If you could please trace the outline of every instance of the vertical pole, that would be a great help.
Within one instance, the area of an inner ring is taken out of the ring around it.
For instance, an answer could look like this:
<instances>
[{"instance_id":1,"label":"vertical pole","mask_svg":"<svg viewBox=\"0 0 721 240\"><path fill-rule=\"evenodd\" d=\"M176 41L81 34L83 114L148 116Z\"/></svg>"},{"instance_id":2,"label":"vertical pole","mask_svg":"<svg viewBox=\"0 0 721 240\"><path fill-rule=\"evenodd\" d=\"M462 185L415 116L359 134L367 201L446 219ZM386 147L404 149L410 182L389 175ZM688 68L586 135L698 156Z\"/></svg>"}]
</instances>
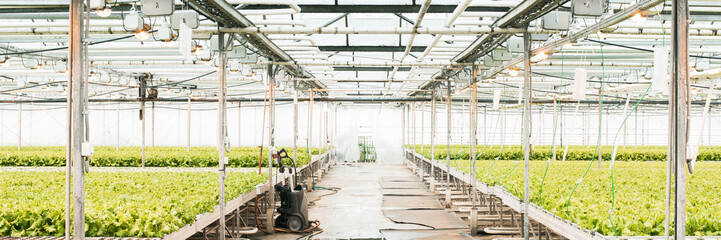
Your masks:
<instances>
[{"instance_id":1,"label":"vertical pole","mask_svg":"<svg viewBox=\"0 0 721 240\"><path fill-rule=\"evenodd\" d=\"M145 106L145 101L141 101L141 115L140 113L142 125L141 128L141 134L142 150L142 154L141 159L142 157L142 161L141 163L142 167L145 167L146 159L146 119L145 115L146 111Z\"/></svg>"},{"instance_id":2,"label":"vertical pole","mask_svg":"<svg viewBox=\"0 0 721 240\"><path fill-rule=\"evenodd\" d=\"M553 150L552 157L552 161L555 161L556 159L557 152L556 144L556 140L557 120L557 96L554 96L553 107L553 131L552 138L553 136L552 143L552 152Z\"/></svg>"},{"instance_id":3,"label":"vertical pole","mask_svg":"<svg viewBox=\"0 0 721 240\"><path fill-rule=\"evenodd\" d=\"M226 34L219 33L218 36L219 56L218 95L218 136L217 136L219 167L218 171L219 175L219 199L218 208L220 213L219 220L219 227L218 232L219 236L219 240L225 240L225 233L226 235L225 226L225 170L226 166L225 161L226 144L225 140L226 132L226 57L225 47L226 43L224 39Z\"/></svg>"},{"instance_id":4,"label":"vertical pole","mask_svg":"<svg viewBox=\"0 0 721 240\"><path fill-rule=\"evenodd\" d=\"M431 156L431 162L430 183L430 187L431 191L435 191L435 159L435 145L436 123L436 96L435 89L432 93L431 104L431 131L430 135L431 139L430 138Z\"/></svg>"},{"instance_id":5,"label":"vertical pole","mask_svg":"<svg viewBox=\"0 0 721 240\"><path fill-rule=\"evenodd\" d=\"M329 123L328 124L329 117L328 119L329 111L329 104L326 102L324 105L324 148L328 148L329 140L328 136L329 136L328 132L329 128L328 129Z\"/></svg>"},{"instance_id":6,"label":"vertical pole","mask_svg":"<svg viewBox=\"0 0 721 240\"><path fill-rule=\"evenodd\" d=\"M586 113L586 128L584 128L586 133L585 136L585 137L587 148L590 148L591 142L590 144L591 126L591 107L589 103L588 106Z\"/></svg>"},{"instance_id":7,"label":"vertical pole","mask_svg":"<svg viewBox=\"0 0 721 240\"><path fill-rule=\"evenodd\" d=\"M711 116L711 110L709 110L708 113L709 114L708 121L708 126L707 143L707 147L710 151L711 147L711 133L712 135L711 126L711 119L710 114Z\"/></svg>"},{"instance_id":8,"label":"vertical pole","mask_svg":"<svg viewBox=\"0 0 721 240\"><path fill-rule=\"evenodd\" d=\"M686 233L686 152L688 133L689 97L689 82L688 67L689 49L688 51L689 17L688 0L672 0L672 24L673 28L672 35L673 39L672 58L673 67L669 94L670 100L670 119L669 128L672 134L669 137L671 152L669 160L673 163L675 172L675 184L673 189L675 190L674 219L674 239L685 239Z\"/></svg>"},{"instance_id":9,"label":"vertical pole","mask_svg":"<svg viewBox=\"0 0 721 240\"><path fill-rule=\"evenodd\" d=\"M402 148L405 148L406 146L406 105L402 105L404 106L401 109L401 144Z\"/></svg>"},{"instance_id":10,"label":"vertical pole","mask_svg":"<svg viewBox=\"0 0 721 240\"><path fill-rule=\"evenodd\" d=\"M599 170L601 168L602 158L601 145L602 147L602 110L603 112L602 105L603 97L601 93L602 92L599 92L599 96L598 117L598 129L597 144L597 148L598 166ZM603 88L603 86L600 87Z\"/></svg>"},{"instance_id":11,"label":"vertical pole","mask_svg":"<svg viewBox=\"0 0 721 240\"><path fill-rule=\"evenodd\" d=\"M22 121L23 107L22 103L19 104L18 115L18 135L17 150L19 151L21 150L22 140Z\"/></svg>"},{"instance_id":12,"label":"vertical pole","mask_svg":"<svg viewBox=\"0 0 721 240\"><path fill-rule=\"evenodd\" d=\"M309 95L308 110L308 123L307 140L308 154L312 156L312 139L313 133L312 135L313 119L313 97L314 93L313 89L310 89Z\"/></svg>"},{"instance_id":13,"label":"vertical pole","mask_svg":"<svg viewBox=\"0 0 721 240\"><path fill-rule=\"evenodd\" d=\"M147 114L146 107L146 88L147 84L145 76L141 76L137 78L140 86L139 88L140 108L139 117L141 121L141 167L145 168L146 160L146 112Z\"/></svg>"},{"instance_id":14,"label":"vertical pole","mask_svg":"<svg viewBox=\"0 0 721 240\"><path fill-rule=\"evenodd\" d=\"M546 107L544 104L542 107L541 105L540 114L538 120L539 120L538 125L538 133L536 145L542 145L543 129L544 118L545 114Z\"/></svg>"},{"instance_id":15,"label":"vertical pole","mask_svg":"<svg viewBox=\"0 0 721 240\"><path fill-rule=\"evenodd\" d=\"M450 193L450 157L451 149L450 151L451 139L451 129L452 123L451 125L452 117L451 119L452 99L451 83L449 79L447 82L447 139L447 150L446 155L447 153L446 159L447 163L446 184L446 189L447 193ZM450 204L450 202L445 204Z\"/></svg>"},{"instance_id":16,"label":"vertical pole","mask_svg":"<svg viewBox=\"0 0 721 240\"><path fill-rule=\"evenodd\" d=\"M708 115L709 113L708 122L708 126L707 143L707 147L710 151L711 145L711 117L710 115L712 110L710 109L709 108Z\"/></svg>"},{"instance_id":17,"label":"vertical pole","mask_svg":"<svg viewBox=\"0 0 721 240\"><path fill-rule=\"evenodd\" d=\"M191 94L189 93L187 97L187 130L186 137L187 135L186 142L186 151L190 152L191 142Z\"/></svg>"},{"instance_id":18,"label":"vertical pole","mask_svg":"<svg viewBox=\"0 0 721 240\"><path fill-rule=\"evenodd\" d=\"M269 111L269 129L268 127L269 135L269 148L275 146L274 132L275 124L275 111L274 76L274 71L273 65L268 65L267 71L269 98L268 97ZM274 189L275 183L273 180L273 173L272 169L273 165L273 155L269 151L268 158L268 167L269 181L271 185L268 195L269 199L269 206L267 210L266 221L267 221L266 225L267 227L266 232L270 233L274 233L274 224L273 219L275 204L275 193Z\"/></svg>"},{"instance_id":19,"label":"vertical pole","mask_svg":"<svg viewBox=\"0 0 721 240\"><path fill-rule=\"evenodd\" d=\"M488 131L486 126L488 125L487 122L487 106L484 106L483 109L484 109L483 118L483 126L484 124L483 131L483 140L484 148L488 143Z\"/></svg>"},{"instance_id":20,"label":"vertical pole","mask_svg":"<svg viewBox=\"0 0 721 240\"><path fill-rule=\"evenodd\" d=\"M243 117L243 113L241 110L241 105L243 105L243 103L239 101L238 104L238 147L242 147L243 145L243 143L241 143L241 140L243 140L243 135L241 131L243 130L243 125L241 122L240 118ZM294 158L292 159L295 159L295 155Z\"/></svg>"},{"instance_id":21,"label":"vertical pole","mask_svg":"<svg viewBox=\"0 0 721 240\"><path fill-rule=\"evenodd\" d=\"M639 130L638 121L638 111L634 111L634 122L635 120L634 127L634 148L637 149L638 147L638 128Z\"/></svg>"},{"instance_id":22,"label":"vertical pole","mask_svg":"<svg viewBox=\"0 0 721 240\"><path fill-rule=\"evenodd\" d=\"M505 109L502 104L500 107L500 119L501 125L500 130L501 150L502 150L505 144ZM493 146L493 143L491 143L491 146Z\"/></svg>"},{"instance_id":23,"label":"vertical pole","mask_svg":"<svg viewBox=\"0 0 721 240\"><path fill-rule=\"evenodd\" d=\"M529 176L529 168L531 124L531 96L532 98L531 85L531 36L529 32L524 32L523 38L524 40L524 69L523 98L524 102L523 107L523 124L522 128L523 136L524 164L524 185L523 220L524 225L523 230L524 239L529 240L529 219L528 215L529 203L529 183L530 185Z\"/></svg>"},{"instance_id":24,"label":"vertical pole","mask_svg":"<svg viewBox=\"0 0 721 240\"><path fill-rule=\"evenodd\" d=\"M424 140L425 133L424 135L425 129L425 103L422 103L421 106L421 112L420 110L421 115L421 119L420 138L421 151L423 154L425 147L424 142L425 138Z\"/></svg>"},{"instance_id":25,"label":"vertical pole","mask_svg":"<svg viewBox=\"0 0 721 240\"><path fill-rule=\"evenodd\" d=\"M414 101L412 109L412 140L413 150L415 154L417 152L416 147L417 143L416 132L417 132L416 125L417 120L416 119L416 104Z\"/></svg>"},{"instance_id":26,"label":"vertical pole","mask_svg":"<svg viewBox=\"0 0 721 240\"><path fill-rule=\"evenodd\" d=\"M471 196L472 203L471 212L471 235L477 235L478 231L478 221L477 196L476 181L477 183L476 174L476 133L477 123L476 119L477 107L477 85L474 81L476 80L477 69L474 66L473 71L473 76L471 79L470 88L471 92L469 108L469 124L470 126L469 131L470 135L469 144L471 167Z\"/></svg>"},{"instance_id":27,"label":"vertical pole","mask_svg":"<svg viewBox=\"0 0 721 240\"><path fill-rule=\"evenodd\" d=\"M70 4L69 23L69 38L68 49L69 83L68 104L72 107L68 110L73 121L69 122L71 135L70 140L70 153L72 158L73 198L73 236L75 240L81 240L85 239L85 216L84 207L85 197L83 159L81 153L81 149L83 134L83 129L82 116L83 112L82 87L83 83L81 54L82 48L81 43L82 39L80 34L84 25L80 20L83 4L83 0L71 0Z\"/></svg>"},{"instance_id":28,"label":"vertical pole","mask_svg":"<svg viewBox=\"0 0 721 240\"><path fill-rule=\"evenodd\" d=\"M626 149L627 141L627 123L624 123L623 126L623 149ZM624 109L624 113L622 117L622 119L626 119L627 113L627 108L630 101L630 93L627 97L626 105Z\"/></svg>"},{"instance_id":29,"label":"vertical pole","mask_svg":"<svg viewBox=\"0 0 721 240\"><path fill-rule=\"evenodd\" d=\"M120 104L118 101L118 104L116 106L116 151L119 151L120 141Z\"/></svg>"},{"instance_id":30,"label":"vertical pole","mask_svg":"<svg viewBox=\"0 0 721 240\"><path fill-rule=\"evenodd\" d=\"M298 148L297 144L298 136L298 96L301 92L297 90L297 80L293 81L295 92L293 99L293 144L294 148L293 157L294 161L297 161L297 156Z\"/></svg>"},{"instance_id":31,"label":"vertical pole","mask_svg":"<svg viewBox=\"0 0 721 240\"><path fill-rule=\"evenodd\" d=\"M151 119L151 146L154 147L155 147L155 106L154 108L155 102L151 102L151 110L152 114Z\"/></svg>"},{"instance_id":32,"label":"vertical pole","mask_svg":"<svg viewBox=\"0 0 721 240\"><path fill-rule=\"evenodd\" d=\"M605 135L605 145L609 145L609 126L609 119L608 119L610 115L610 108L608 105L606 108L606 112L607 118L605 122L605 133L607 133L603 135Z\"/></svg>"}]
</instances>

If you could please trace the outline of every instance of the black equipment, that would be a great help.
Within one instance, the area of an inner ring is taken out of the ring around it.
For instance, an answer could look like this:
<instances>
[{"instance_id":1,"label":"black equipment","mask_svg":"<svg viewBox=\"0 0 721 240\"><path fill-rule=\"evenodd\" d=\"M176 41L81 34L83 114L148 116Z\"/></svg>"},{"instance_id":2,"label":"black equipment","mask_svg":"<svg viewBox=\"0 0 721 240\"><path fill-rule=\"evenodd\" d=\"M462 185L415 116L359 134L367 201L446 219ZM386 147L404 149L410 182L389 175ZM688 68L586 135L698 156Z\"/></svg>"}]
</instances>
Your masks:
<instances>
[{"instance_id":1,"label":"black equipment","mask_svg":"<svg viewBox=\"0 0 721 240\"><path fill-rule=\"evenodd\" d=\"M308 214L308 201L305 195L305 190L301 185L297 185L293 190L287 185L276 185L275 190L279 193L281 200L281 205L277 210L281 215L275 219L275 225L279 228L285 228L294 231L302 231L309 228L310 223L307 218Z\"/></svg>"},{"instance_id":2,"label":"black equipment","mask_svg":"<svg viewBox=\"0 0 721 240\"><path fill-rule=\"evenodd\" d=\"M281 205L277 210L281 215L275 219L275 227L288 229L292 231L302 231L308 229L310 225L307 217L308 215L308 201L305 195L305 190L302 185L297 184L297 174L295 161L289 157L285 149L282 149L274 154L280 173L284 172L285 167L291 170L289 166L283 166L282 159L287 158L292 160L293 164L294 184L296 184L294 188L288 185L283 185L279 184L275 186L275 191L279 193L281 201Z\"/></svg>"}]
</instances>

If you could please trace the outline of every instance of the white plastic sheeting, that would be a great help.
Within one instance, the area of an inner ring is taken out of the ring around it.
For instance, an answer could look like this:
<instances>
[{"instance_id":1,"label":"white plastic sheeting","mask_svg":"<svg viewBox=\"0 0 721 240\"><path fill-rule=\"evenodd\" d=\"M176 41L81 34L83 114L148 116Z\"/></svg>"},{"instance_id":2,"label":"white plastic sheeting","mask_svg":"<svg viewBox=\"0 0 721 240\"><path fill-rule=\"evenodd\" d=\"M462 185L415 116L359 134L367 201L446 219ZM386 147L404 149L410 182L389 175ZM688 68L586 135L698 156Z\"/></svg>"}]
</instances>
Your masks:
<instances>
[{"instance_id":1,"label":"white plastic sheeting","mask_svg":"<svg viewBox=\"0 0 721 240\"><path fill-rule=\"evenodd\" d=\"M387 104L377 104L368 106L354 105L341 105L338 111L338 140L337 144L340 161L354 162L359 158L358 139L359 136L368 136L372 137L377 156L376 162L381 163L402 163L402 111L400 108L392 107Z\"/></svg>"}]
</instances>

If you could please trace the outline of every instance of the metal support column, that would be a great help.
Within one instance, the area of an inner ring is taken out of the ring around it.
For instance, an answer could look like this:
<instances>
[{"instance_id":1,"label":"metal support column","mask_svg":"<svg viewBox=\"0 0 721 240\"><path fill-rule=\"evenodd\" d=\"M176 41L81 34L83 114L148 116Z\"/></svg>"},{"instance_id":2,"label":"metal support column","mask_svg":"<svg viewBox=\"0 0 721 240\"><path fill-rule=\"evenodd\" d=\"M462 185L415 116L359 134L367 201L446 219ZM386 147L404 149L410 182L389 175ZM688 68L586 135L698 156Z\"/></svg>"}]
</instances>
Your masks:
<instances>
[{"instance_id":1,"label":"metal support column","mask_svg":"<svg viewBox=\"0 0 721 240\"><path fill-rule=\"evenodd\" d=\"M477 200L476 171L476 153L477 113L477 85L474 81L478 73L476 68L474 66L473 72L473 76L471 79L469 113L469 134L470 132L469 146L471 173L471 199L472 201L470 218L471 224L471 235L478 235L478 215Z\"/></svg>"},{"instance_id":2,"label":"metal support column","mask_svg":"<svg viewBox=\"0 0 721 240\"><path fill-rule=\"evenodd\" d=\"M451 149L450 151L451 139L451 126L452 117L451 119L452 100L451 81L449 80L445 83L447 83L447 149L446 153L447 155L446 159L447 163L446 180L446 188L447 194L450 193L450 155ZM451 203L446 203L449 204Z\"/></svg>"},{"instance_id":3,"label":"metal support column","mask_svg":"<svg viewBox=\"0 0 721 240\"><path fill-rule=\"evenodd\" d=\"M416 132L417 132L416 127L416 121L417 123L416 116L416 104L414 101L412 109L412 141L413 149L414 153L417 152L416 147L417 143Z\"/></svg>"},{"instance_id":4,"label":"metal support column","mask_svg":"<svg viewBox=\"0 0 721 240\"><path fill-rule=\"evenodd\" d=\"M597 147L596 152L597 150L598 166L599 170L601 168L602 158L602 154L601 150L602 142L602 113L603 109L602 108L603 97L602 94L599 94L598 119L598 126ZM601 88L603 87L601 83Z\"/></svg>"},{"instance_id":5,"label":"metal support column","mask_svg":"<svg viewBox=\"0 0 721 240\"><path fill-rule=\"evenodd\" d=\"M483 116L483 126L484 124L483 131L483 141L484 149L488 142L488 132L487 125L488 127L487 118L487 106L484 106L483 109L484 109Z\"/></svg>"},{"instance_id":6,"label":"metal support column","mask_svg":"<svg viewBox=\"0 0 721 240\"><path fill-rule=\"evenodd\" d=\"M435 168L433 163L436 159L435 158L435 145L436 123L436 95L435 89L432 93L431 102L431 129L430 136L431 160L430 183L430 187L431 191L435 191Z\"/></svg>"},{"instance_id":7,"label":"metal support column","mask_svg":"<svg viewBox=\"0 0 721 240\"><path fill-rule=\"evenodd\" d=\"M421 112L420 110L421 115L420 120L421 120L420 137L421 153L424 153L425 146L424 143L425 138L424 140L425 133L424 135L425 129L425 103L421 103Z\"/></svg>"},{"instance_id":8,"label":"metal support column","mask_svg":"<svg viewBox=\"0 0 721 240\"><path fill-rule=\"evenodd\" d=\"M553 128L552 138L553 136L552 143L552 161L555 161L557 157L556 135L557 127L558 127L557 104L557 98L558 97L554 96L553 105Z\"/></svg>"},{"instance_id":9,"label":"metal support column","mask_svg":"<svg viewBox=\"0 0 721 240\"><path fill-rule=\"evenodd\" d=\"M313 119L313 104L314 106L313 99L314 93L313 89L310 89L309 92L308 112L307 133L307 140L308 154L312 156L312 139L313 133L312 135Z\"/></svg>"},{"instance_id":10,"label":"metal support column","mask_svg":"<svg viewBox=\"0 0 721 240\"><path fill-rule=\"evenodd\" d=\"M84 24L80 21L83 7L83 0L71 0L69 8L69 19L68 62L69 76L68 80L69 88L68 96L69 112L72 121L68 123L71 130L70 143L69 147L72 160L73 212L73 236L74 240L81 240L85 239L85 214L84 210L85 197L83 159L81 153L81 148L83 136L83 124L82 120L83 108L82 89L83 83L81 54L82 50L81 43L81 32Z\"/></svg>"},{"instance_id":11,"label":"metal support column","mask_svg":"<svg viewBox=\"0 0 721 240\"><path fill-rule=\"evenodd\" d=\"M151 147L155 147L155 102L151 102L151 114L152 112L151 119Z\"/></svg>"},{"instance_id":12,"label":"metal support column","mask_svg":"<svg viewBox=\"0 0 721 240\"><path fill-rule=\"evenodd\" d=\"M145 101L141 101L141 110L140 116L142 124L141 125L141 145L142 143L141 150L141 158L142 162L141 163L141 167L145 167L146 161L146 119L145 115L146 111L145 105Z\"/></svg>"},{"instance_id":13,"label":"metal support column","mask_svg":"<svg viewBox=\"0 0 721 240\"><path fill-rule=\"evenodd\" d=\"M634 148L637 149L638 147L638 128L639 130L638 121L638 111L634 111L634 122L635 120L634 127Z\"/></svg>"},{"instance_id":14,"label":"metal support column","mask_svg":"<svg viewBox=\"0 0 721 240\"><path fill-rule=\"evenodd\" d=\"M405 148L406 135L406 111L406 107L404 104L401 109L402 109L401 115L402 114L401 132L402 132L401 136L401 140L402 148Z\"/></svg>"},{"instance_id":15,"label":"metal support column","mask_svg":"<svg viewBox=\"0 0 721 240\"><path fill-rule=\"evenodd\" d=\"M187 135L186 142L186 151L188 151L189 153L191 146L191 94L189 93L187 97L187 132L186 137Z\"/></svg>"},{"instance_id":16,"label":"metal support column","mask_svg":"<svg viewBox=\"0 0 721 240\"><path fill-rule=\"evenodd\" d=\"M689 69L688 71L689 45L689 17L688 0L672 0L672 41L673 45L672 52L672 69L669 95L670 99L669 129L671 129L671 133L669 137L669 142L670 150L669 159L673 165L675 177L674 186L674 198L675 202L674 207L674 239L685 239L686 235L686 166L687 158L686 151L688 136L689 100Z\"/></svg>"},{"instance_id":17,"label":"metal support column","mask_svg":"<svg viewBox=\"0 0 721 240\"><path fill-rule=\"evenodd\" d=\"M295 93L293 96L293 145L294 149L293 154L293 160L297 162L297 157L298 147L297 143L298 137L298 96L301 92L297 90L297 80L294 80L293 83L294 85Z\"/></svg>"},{"instance_id":18,"label":"metal support column","mask_svg":"<svg viewBox=\"0 0 721 240\"><path fill-rule=\"evenodd\" d=\"M240 119L243 117L243 112L241 107L243 104L242 102L238 102L238 147L242 147L243 145L244 144L240 141L243 140L243 136L242 132L243 128L243 124L242 124Z\"/></svg>"},{"instance_id":19,"label":"metal support column","mask_svg":"<svg viewBox=\"0 0 721 240\"><path fill-rule=\"evenodd\" d=\"M120 104L118 101L118 104L116 106L116 151L119 151L120 141Z\"/></svg>"},{"instance_id":20,"label":"metal support column","mask_svg":"<svg viewBox=\"0 0 721 240\"><path fill-rule=\"evenodd\" d=\"M218 208L220 213L218 233L219 235L219 240L225 240L226 229L225 220L225 181L226 155L225 157L226 149L226 54L225 49L226 41L224 40L225 34L218 34L219 57L218 94L218 139L217 145L219 164L218 174L219 180L219 197Z\"/></svg>"},{"instance_id":21,"label":"metal support column","mask_svg":"<svg viewBox=\"0 0 721 240\"><path fill-rule=\"evenodd\" d=\"M532 96L531 87L531 35L528 31L523 34L525 52L524 50L524 69L523 98L524 102L523 107L523 124L522 128L523 136L524 164L524 190L523 213L523 234L525 240L529 240L529 230L530 224L528 215L529 205L530 182L529 179L529 170L531 123L531 98Z\"/></svg>"},{"instance_id":22,"label":"metal support column","mask_svg":"<svg viewBox=\"0 0 721 240\"><path fill-rule=\"evenodd\" d=\"M269 129L268 127L269 135L269 147L275 147L275 108L274 73L274 69L273 65L268 65L267 71L267 75L269 96L268 100L269 108L268 106L269 112ZM269 199L269 206L267 210L266 217L267 225L266 232L270 233L274 233L274 224L273 219L275 204L275 193L274 186L275 184L273 174L273 155L269 151L268 158L268 171L269 181L271 184L268 195Z\"/></svg>"},{"instance_id":23,"label":"metal support column","mask_svg":"<svg viewBox=\"0 0 721 240\"><path fill-rule=\"evenodd\" d=\"M18 115L18 135L17 150L19 151L21 150L22 142L22 121L23 107L22 103L19 104Z\"/></svg>"}]
</instances>

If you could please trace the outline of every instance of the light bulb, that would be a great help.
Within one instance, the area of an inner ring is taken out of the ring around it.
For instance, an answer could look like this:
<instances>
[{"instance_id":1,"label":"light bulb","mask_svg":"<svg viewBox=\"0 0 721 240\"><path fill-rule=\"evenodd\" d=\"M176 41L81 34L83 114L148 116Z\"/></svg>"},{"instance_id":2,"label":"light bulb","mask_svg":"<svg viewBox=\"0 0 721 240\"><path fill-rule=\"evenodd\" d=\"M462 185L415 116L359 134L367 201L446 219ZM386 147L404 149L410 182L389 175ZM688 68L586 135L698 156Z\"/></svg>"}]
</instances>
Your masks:
<instances>
[{"instance_id":1,"label":"light bulb","mask_svg":"<svg viewBox=\"0 0 721 240\"><path fill-rule=\"evenodd\" d=\"M635 12L631 19L631 20L637 23L641 23L646 21L647 18L640 12Z\"/></svg>"},{"instance_id":2,"label":"light bulb","mask_svg":"<svg viewBox=\"0 0 721 240\"><path fill-rule=\"evenodd\" d=\"M143 41L147 40L150 36L150 35L147 30L142 29L144 30L137 31L135 34L135 36L138 40Z\"/></svg>"},{"instance_id":3,"label":"light bulb","mask_svg":"<svg viewBox=\"0 0 721 240\"><path fill-rule=\"evenodd\" d=\"M109 17L112 13L112 12L111 8L105 7L104 8L96 10L96 13L98 17L104 18Z\"/></svg>"},{"instance_id":4,"label":"light bulb","mask_svg":"<svg viewBox=\"0 0 721 240\"><path fill-rule=\"evenodd\" d=\"M194 50L194 54L197 56L199 56L203 54L204 50L201 45L197 45L195 49Z\"/></svg>"},{"instance_id":5,"label":"light bulb","mask_svg":"<svg viewBox=\"0 0 721 240\"><path fill-rule=\"evenodd\" d=\"M508 74L513 77L519 76L517 75L519 74L518 70L517 70L513 68L509 68Z\"/></svg>"}]
</instances>

